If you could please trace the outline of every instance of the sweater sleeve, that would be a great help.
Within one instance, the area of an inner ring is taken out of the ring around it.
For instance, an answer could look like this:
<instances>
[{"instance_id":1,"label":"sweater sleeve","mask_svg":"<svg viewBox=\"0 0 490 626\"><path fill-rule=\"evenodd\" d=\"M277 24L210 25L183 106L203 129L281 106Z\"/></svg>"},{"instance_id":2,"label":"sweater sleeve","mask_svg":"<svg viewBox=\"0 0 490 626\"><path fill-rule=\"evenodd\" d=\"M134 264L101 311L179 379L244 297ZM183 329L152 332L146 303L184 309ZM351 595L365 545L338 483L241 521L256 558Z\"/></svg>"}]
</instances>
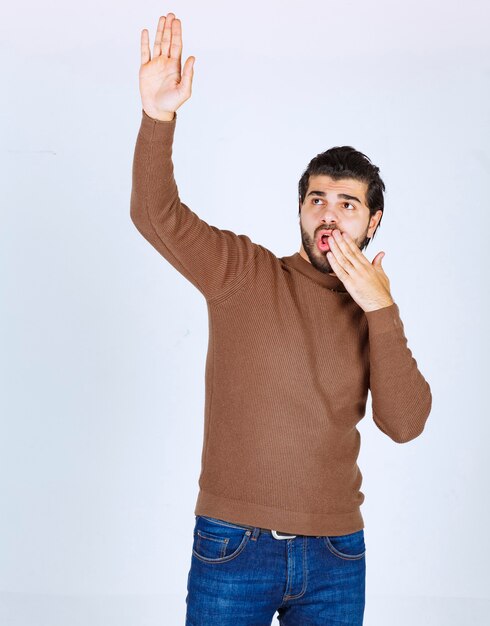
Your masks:
<instances>
[{"instance_id":1,"label":"sweater sleeve","mask_svg":"<svg viewBox=\"0 0 490 626\"><path fill-rule=\"evenodd\" d=\"M369 342L370 386L372 397L372 409L373 419L379 429L397 443L405 443L415 438L421 434L431 410L432 396L430 387L418 368L417 363L408 347L403 325L397 303L365 314L368 321Z\"/></svg>"},{"instance_id":2,"label":"sweater sleeve","mask_svg":"<svg viewBox=\"0 0 490 626\"><path fill-rule=\"evenodd\" d=\"M223 293L249 269L260 247L247 236L236 234L229 230L222 230L205 222L181 201L173 172L172 149L177 113L171 121L162 121L151 118L142 108L142 117L133 159L130 217L136 228L147 241L209 300Z\"/></svg>"}]
</instances>

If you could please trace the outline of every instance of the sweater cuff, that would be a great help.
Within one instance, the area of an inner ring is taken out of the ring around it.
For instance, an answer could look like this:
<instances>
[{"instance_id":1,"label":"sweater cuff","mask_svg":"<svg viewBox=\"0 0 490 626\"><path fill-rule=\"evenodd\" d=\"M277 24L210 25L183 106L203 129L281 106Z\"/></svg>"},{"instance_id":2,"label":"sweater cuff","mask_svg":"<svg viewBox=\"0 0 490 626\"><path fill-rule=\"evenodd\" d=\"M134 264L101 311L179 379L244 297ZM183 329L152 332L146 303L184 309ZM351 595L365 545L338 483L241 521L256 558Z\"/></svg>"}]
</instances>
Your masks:
<instances>
[{"instance_id":1,"label":"sweater cuff","mask_svg":"<svg viewBox=\"0 0 490 626\"><path fill-rule=\"evenodd\" d=\"M403 324L400 317L400 313L397 303L392 303L394 304L373 311L365 312L368 323L369 335L370 337L395 330L403 332Z\"/></svg>"},{"instance_id":2,"label":"sweater cuff","mask_svg":"<svg viewBox=\"0 0 490 626\"><path fill-rule=\"evenodd\" d=\"M141 134L143 134L146 139L159 141L172 142L176 124L177 112L174 113L174 118L168 121L151 118L142 108L142 114L140 130Z\"/></svg>"}]
</instances>

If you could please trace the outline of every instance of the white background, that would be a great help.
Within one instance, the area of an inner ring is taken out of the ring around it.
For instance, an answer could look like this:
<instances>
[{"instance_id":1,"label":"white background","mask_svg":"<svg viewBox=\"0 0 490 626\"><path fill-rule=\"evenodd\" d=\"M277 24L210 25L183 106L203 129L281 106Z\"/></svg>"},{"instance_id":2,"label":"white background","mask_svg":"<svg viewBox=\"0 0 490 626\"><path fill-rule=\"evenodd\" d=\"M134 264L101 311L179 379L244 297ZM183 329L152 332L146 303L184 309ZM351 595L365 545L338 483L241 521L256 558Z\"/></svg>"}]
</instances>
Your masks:
<instances>
[{"instance_id":1,"label":"white background","mask_svg":"<svg viewBox=\"0 0 490 626\"><path fill-rule=\"evenodd\" d=\"M490 619L488 458L489 422L487 403L489 334L483 319L488 310L489 150L489 4L483 1L345 2L173 2L54 2L9 4L0 21L2 188L0 236L1 307L0 388L0 623L10 626L140 626L183 623L203 434L204 370L208 337L207 309L202 295L141 237L129 218L132 158L141 115L138 81L141 30L148 27L152 46L159 15L173 11L183 22L184 58L196 56L193 97L180 108L174 143L175 173L181 199L210 224L248 235L281 257L300 250L296 184L312 156L335 145L353 145L379 166L386 185L384 221L365 253L371 261L380 249L413 354L433 391L433 408L423 435L404 445L394 443L374 425L370 409L360 424L367 568L366 626L487 625Z\"/></svg>"}]
</instances>

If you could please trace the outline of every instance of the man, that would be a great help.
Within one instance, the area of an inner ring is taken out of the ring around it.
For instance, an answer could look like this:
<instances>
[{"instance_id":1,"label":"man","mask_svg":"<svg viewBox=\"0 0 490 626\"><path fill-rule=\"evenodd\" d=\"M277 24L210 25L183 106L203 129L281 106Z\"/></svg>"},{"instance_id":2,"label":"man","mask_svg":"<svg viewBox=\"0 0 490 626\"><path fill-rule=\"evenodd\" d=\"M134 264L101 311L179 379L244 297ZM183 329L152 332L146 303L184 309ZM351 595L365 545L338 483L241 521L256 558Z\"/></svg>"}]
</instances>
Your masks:
<instances>
[{"instance_id":1,"label":"man","mask_svg":"<svg viewBox=\"0 0 490 626\"><path fill-rule=\"evenodd\" d=\"M151 60L147 29L141 35L140 91L144 107L134 155L130 219L154 248L200 291L207 301L210 331L206 370L204 436L187 599L187 625L237 625L270 624L277 610L281 625L362 624L365 602L365 561L364 522L359 508L365 497L360 490L362 475L356 463L361 439L356 426L364 415L369 388L372 395L373 418L379 429L399 444L421 435L431 408L431 391L408 347L397 304L392 300L388 279L381 265L382 251L371 264L362 253L382 220L384 185L374 164L351 147L333 148L313 159L299 182L299 204L302 245L299 253L280 258L248 237L209 225L180 200L171 157L178 108L190 97L195 57L188 57L181 71L181 22L171 13L159 20Z\"/></svg>"}]
</instances>

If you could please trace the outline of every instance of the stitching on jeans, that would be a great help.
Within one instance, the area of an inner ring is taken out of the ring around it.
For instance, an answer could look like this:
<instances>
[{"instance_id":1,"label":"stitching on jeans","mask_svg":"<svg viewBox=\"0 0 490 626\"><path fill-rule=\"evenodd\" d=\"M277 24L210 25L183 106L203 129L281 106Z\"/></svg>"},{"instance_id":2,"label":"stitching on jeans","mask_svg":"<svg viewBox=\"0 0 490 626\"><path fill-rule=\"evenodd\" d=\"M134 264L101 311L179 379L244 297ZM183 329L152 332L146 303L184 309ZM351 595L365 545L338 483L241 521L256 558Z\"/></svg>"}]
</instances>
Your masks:
<instances>
[{"instance_id":1,"label":"stitching on jeans","mask_svg":"<svg viewBox=\"0 0 490 626\"><path fill-rule=\"evenodd\" d=\"M306 591L307 587L308 577L308 571L306 565L306 556L307 536L304 536L303 543L303 571L304 573L303 586L301 590L298 594L294 595L288 595L290 594L285 595L282 599L283 602L289 600L296 599L304 595ZM293 574L294 577L294 571Z\"/></svg>"},{"instance_id":2,"label":"stitching on jeans","mask_svg":"<svg viewBox=\"0 0 490 626\"><path fill-rule=\"evenodd\" d=\"M202 534L198 528L197 532L198 538L196 544L196 550L198 551L201 547L201 540L204 539L217 542L221 544L221 550L219 558L224 557L229 540L228 538L220 539L208 536L206 534Z\"/></svg>"},{"instance_id":3,"label":"stitching on jeans","mask_svg":"<svg viewBox=\"0 0 490 626\"><path fill-rule=\"evenodd\" d=\"M344 560L358 560L364 557L366 553L366 549L361 554L355 555L350 555L343 553L335 548L335 547L330 541L329 536L323 536L324 543L329 551L335 556Z\"/></svg>"},{"instance_id":4,"label":"stitching on jeans","mask_svg":"<svg viewBox=\"0 0 490 626\"><path fill-rule=\"evenodd\" d=\"M244 550L247 545L251 535L251 531L247 530L241 542L236 551L225 557L213 558L205 557L197 553L197 552L193 547L192 553L195 557L204 562L212 564L214 563L217 564L224 563L234 559Z\"/></svg>"}]
</instances>

